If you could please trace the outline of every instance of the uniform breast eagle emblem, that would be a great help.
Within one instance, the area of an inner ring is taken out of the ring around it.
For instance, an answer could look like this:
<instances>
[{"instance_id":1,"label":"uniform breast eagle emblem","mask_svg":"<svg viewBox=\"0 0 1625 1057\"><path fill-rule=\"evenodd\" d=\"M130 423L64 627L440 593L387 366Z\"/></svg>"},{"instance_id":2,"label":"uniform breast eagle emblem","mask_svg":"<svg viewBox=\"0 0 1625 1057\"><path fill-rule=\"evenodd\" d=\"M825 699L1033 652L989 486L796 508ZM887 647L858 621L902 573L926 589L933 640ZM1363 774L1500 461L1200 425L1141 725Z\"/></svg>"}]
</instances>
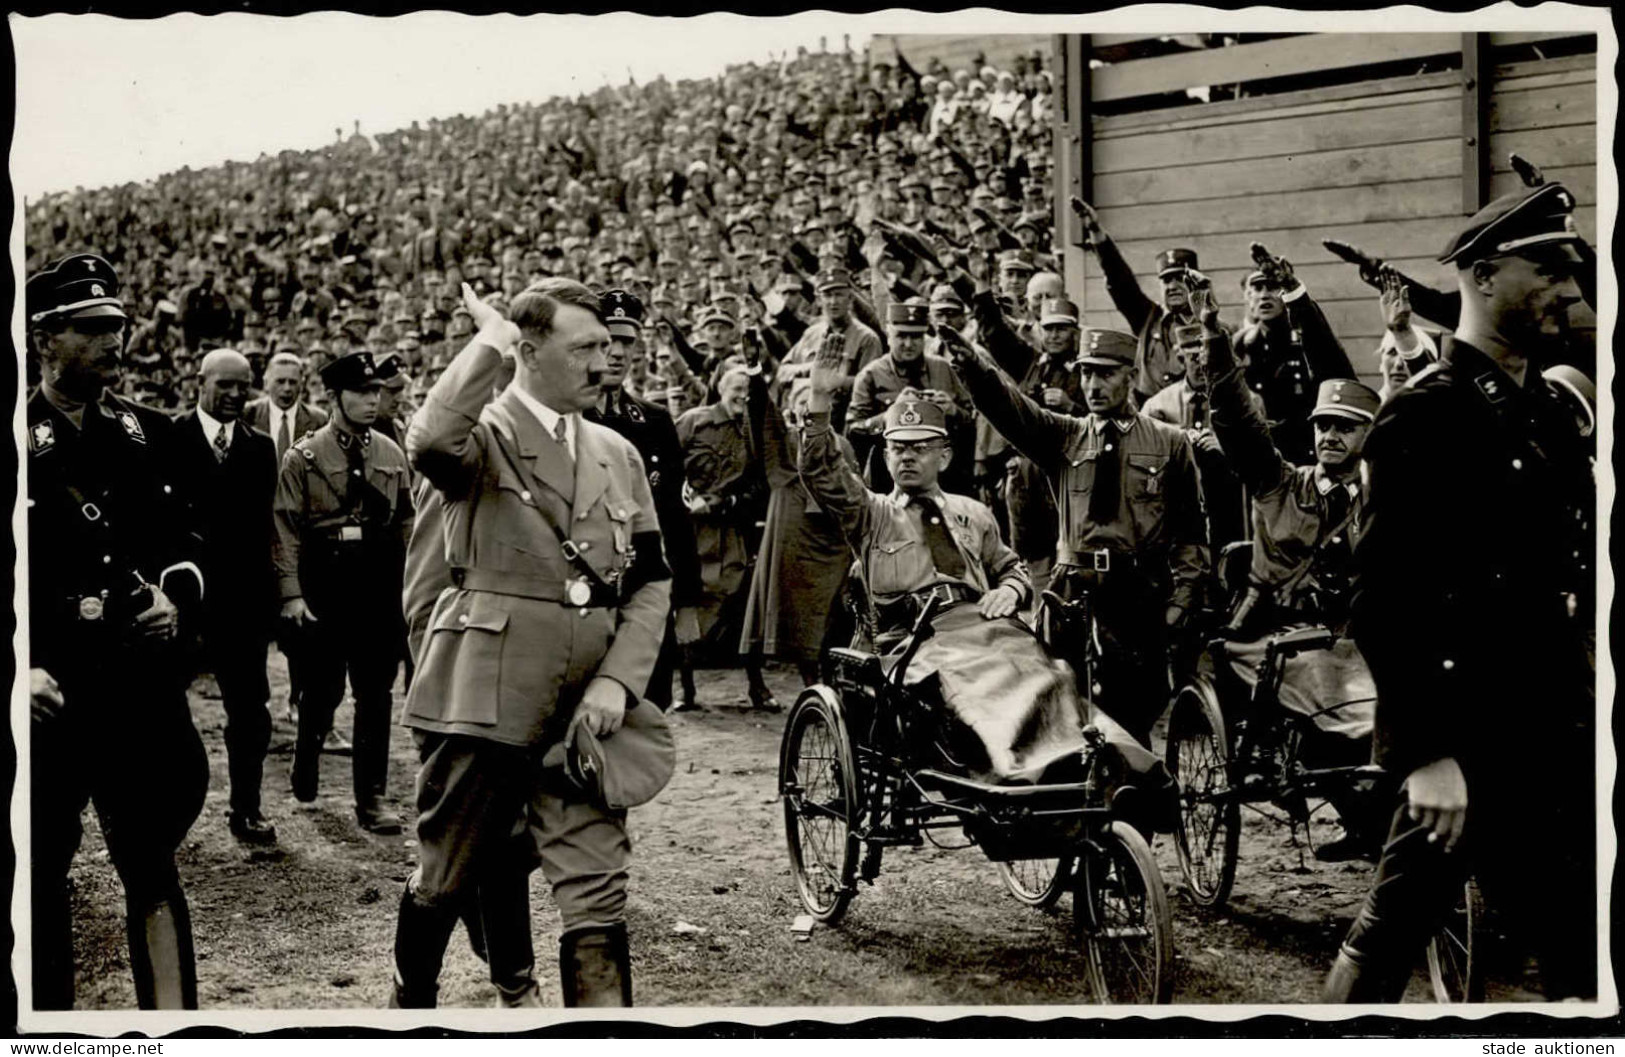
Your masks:
<instances>
[{"instance_id":1,"label":"uniform breast eagle emblem","mask_svg":"<svg viewBox=\"0 0 1625 1057\"><path fill-rule=\"evenodd\" d=\"M132 413L128 411L122 411L117 416L118 421L130 437L144 444L145 438L138 418Z\"/></svg>"}]
</instances>

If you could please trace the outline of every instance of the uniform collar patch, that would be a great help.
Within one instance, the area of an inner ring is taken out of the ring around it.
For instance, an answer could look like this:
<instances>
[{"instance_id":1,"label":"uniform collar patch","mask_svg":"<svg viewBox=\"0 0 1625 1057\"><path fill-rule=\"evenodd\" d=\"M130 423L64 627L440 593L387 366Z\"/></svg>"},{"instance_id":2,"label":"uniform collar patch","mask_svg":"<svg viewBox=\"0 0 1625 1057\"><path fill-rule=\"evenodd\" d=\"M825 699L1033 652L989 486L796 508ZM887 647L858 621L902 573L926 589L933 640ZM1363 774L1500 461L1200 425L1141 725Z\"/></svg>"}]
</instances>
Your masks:
<instances>
[{"instance_id":1,"label":"uniform collar patch","mask_svg":"<svg viewBox=\"0 0 1625 1057\"><path fill-rule=\"evenodd\" d=\"M41 421L31 427L30 436L31 451L36 454L40 454L54 447L55 442L54 427L50 421Z\"/></svg>"},{"instance_id":2,"label":"uniform collar patch","mask_svg":"<svg viewBox=\"0 0 1625 1057\"><path fill-rule=\"evenodd\" d=\"M1472 382L1492 405L1499 405L1507 400L1506 390L1510 382L1505 376L1497 377L1497 372L1486 372L1475 377Z\"/></svg>"}]
</instances>

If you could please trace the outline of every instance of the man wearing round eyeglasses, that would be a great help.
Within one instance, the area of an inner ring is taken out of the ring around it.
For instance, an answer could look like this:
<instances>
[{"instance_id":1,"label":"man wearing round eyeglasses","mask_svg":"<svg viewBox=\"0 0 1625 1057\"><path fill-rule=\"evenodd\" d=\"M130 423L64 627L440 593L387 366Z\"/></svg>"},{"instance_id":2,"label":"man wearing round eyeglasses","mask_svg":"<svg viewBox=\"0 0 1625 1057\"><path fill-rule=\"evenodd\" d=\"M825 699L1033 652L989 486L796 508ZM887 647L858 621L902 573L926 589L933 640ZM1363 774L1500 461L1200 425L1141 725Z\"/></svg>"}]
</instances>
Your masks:
<instances>
[{"instance_id":1,"label":"man wearing round eyeglasses","mask_svg":"<svg viewBox=\"0 0 1625 1057\"><path fill-rule=\"evenodd\" d=\"M974 743L955 755L951 764L985 780L1036 779L1054 762L1077 755L1084 713L1070 675L1050 660L1031 629L1015 615L1032 600L1033 588L1025 565L1002 539L989 507L966 496L943 492L939 476L952 459L943 410L915 390L905 390L885 416L885 460L895 485L888 495L870 491L844 462L828 416L844 374L836 351L822 351L814 368L799 454L800 478L819 507L833 516L858 556L859 581L869 602L865 627L875 649L884 650L900 641L929 603L938 603L931 634L909 665L906 681L915 687L934 680L945 704L976 736Z\"/></svg>"}]
</instances>

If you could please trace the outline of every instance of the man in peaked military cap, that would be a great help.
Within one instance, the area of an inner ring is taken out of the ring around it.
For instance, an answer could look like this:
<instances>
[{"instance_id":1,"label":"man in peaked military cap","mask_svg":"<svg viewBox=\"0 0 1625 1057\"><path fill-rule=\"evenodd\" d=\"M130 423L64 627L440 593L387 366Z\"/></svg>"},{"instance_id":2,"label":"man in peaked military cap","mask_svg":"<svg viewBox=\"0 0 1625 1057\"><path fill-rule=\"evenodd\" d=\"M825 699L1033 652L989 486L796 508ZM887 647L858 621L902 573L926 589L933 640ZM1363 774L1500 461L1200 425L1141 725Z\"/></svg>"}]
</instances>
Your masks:
<instances>
[{"instance_id":1,"label":"man in peaked military cap","mask_svg":"<svg viewBox=\"0 0 1625 1057\"><path fill-rule=\"evenodd\" d=\"M302 802L314 801L318 793L320 755L348 676L355 703L352 766L356 816L361 827L378 834L400 833L401 819L385 802L392 685L403 650L405 630L399 602L406 547L413 519L405 452L375 428L382 388L394 370L394 360L379 366L369 351L337 357L320 371L334 414L328 423L294 444L283 459L274 510L276 525L275 555L283 619L299 630L303 687L292 773L293 795Z\"/></svg>"},{"instance_id":2,"label":"man in peaked military cap","mask_svg":"<svg viewBox=\"0 0 1625 1057\"><path fill-rule=\"evenodd\" d=\"M1227 485L1250 494L1253 539L1248 588L1231 612L1227 651L1235 674L1249 686L1256 680L1267 636L1288 625L1321 624L1338 631L1346 629L1354 549L1360 537L1366 493L1362 472L1364 445L1381 400L1376 392L1353 378L1324 380L1308 417L1316 463L1298 466L1277 446L1258 398L1250 388L1214 309L1206 320L1206 358L1211 430L1222 455ZM1360 765L1369 761L1375 691L1370 672L1352 639L1343 636L1329 649L1305 653L1289 661L1279 695L1284 706L1310 716L1303 753L1310 766ZM1379 849L1387 821L1386 791L1351 788L1331 796L1344 831L1343 838L1315 847L1316 857L1326 862L1373 855Z\"/></svg>"},{"instance_id":3,"label":"man in peaked military cap","mask_svg":"<svg viewBox=\"0 0 1625 1057\"><path fill-rule=\"evenodd\" d=\"M889 352L858 371L848 412L847 429L861 460L867 463L870 483L880 489L890 484L882 461L866 457L885 426L886 414L904 390L912 390L944 412L951 444L968 469L973 409L969 397L959 383L948 360L925 352L930 308L922 299L915 302L894 302L887 306L887 329ZM962 470L957 476L961 485L968 479ZM948 487L954 487L954 477L950 476Z\"/></svg>"},{"instance_id":4,"label":"man in peaked military cap","mask_svg":"<svg viewBox=\"0 0 1625 1057\"><path fill-rule=\"evenodd\" d=\"M1574 197L1559 183L1500 197L1473 216L1439 259L1456 265L1462 307L1455 333L1442 339L1439 363L1419 373L1380 409L1365 448L1371 483L1364 533L1357 546L1353 631L1378 686L1374 758L1400 781L1404 791L1372 886L1325 984L1328 1001L1398 1001L1419 951L1453 907L1469 874L1538 956L1548 999L1596 997L1595 675L1587 655L1590 531L1597 499L1584 440L1540 376L1543 364L1559 347L1563 316L1582 295L1576 276L1584 262L1573 220Z\"/></svg>"},{"instance_id":5,"label":"man in peaked military cap","mask_svg":"<svg viewBox=\"0 0 1625 1057\"><path fill-rule=\"evenodd\" d=\"M1160 304L1145 296L1134 274L1114 242L1101 226L1093 206L1074 196L1072 206L1082 226L1087 246L1094 250L1106 280L1107 292L1137 338L1135 389L1142 402L1178 378L1182 370L1176 358L1180 345L1175 329L1201 323L1194 315L1192 292L1207 285L1207 279L1199 271L1196 251L1186 248L1168 248L1157 254L1156 271L1164 293Z\"/></svg>"},{"instance_id":6,"label":"man in peaked military cap","mask_svg":"<svg viewBox=\"0 0 1625 1057\"><path fill-rule=\"evenodd\" d=\"M801 478L813 499L836 519L853 550L864 557L857 569L873 609L869 629L881 651L898 642L932 599L939 604L932 635L909 668L911 684L936 676L945 702L974 724L987 756L967 765L976 776L990 779L1036 779L1054 761L1075 755L1082 746L1083 711L1070 676L1050 660L1030 628L1014 616L1034 594L1025 565L1002 540L992 510L976 500L942 490L939 474L953 457L947 445L948 425L940 407L912 390L905 390L884 417L885 456L894 486L888 495L870 491L844 462L828 416L843 373L836 349L826 349L814 371L798 461ZM1002 658L995 672L984 663L990 654Z\"/></svg>"},{"instance_id":7,"label":"man in peaked military cap","mask_svg":"<svg viewBox=\"0 0 1625 1057\"><path fill-rule=\"evenodd\" d=\"M1172 635L1184 630L1209 563L1193 453L1183 431L1135 411L1130 396L1137 344L1132 336L1114 331L1088 330L1076 361L1081 371L1085 415L1055 413L1022 392L985 352L948 331L940 330L979 412L1046 476L1058 501L1058 548L1050 588L1066 599L1087 592L1104 645L1097 665L1100 707L1145 746L1169 698L1168 652Z\"/></svg>"},{"instance_id":8,"label":"man in peaked military cap","mask_svg":"<svg viewBox=\"0 0 1625 1057\"><path fill-rule=\"evenodd\" d=\"M190 717L184 692L189 676L175 650L179 620L194 618L203 593L193 537L171 480L171 426L166 416L115 396L127 324L117 275L104 258L78 253L55 262L28 280L25 293L28 340L41 365L41 384L27 406L30 679L32 995L34 1009L63 1010L73 1006L74 972L68 874L82 835L80 817L87 802L95 805L111 859L125 890L130 957L137 1002L142 1009L197 1008L190 916L172 856L201 810L209 776L204 750Z\"/></svg>"},{"instance_id":9,"label":"man in peaked military cap","mask_svg":"<svg viewBox=\"0 0 1625 1057\"><path fill-rule=\"evenodd\" d=\"M940 588L944 601L976 601L985 618L1010 616L1030 599L1031 588L1024 565L1002 541L991 511L977 500L942 492L939 476L953 456L947 445L949 430L943 409L916 390L905 390L884 416L885 455L894 487L889 497L876 494L864 487L844 462L837 439L829 426L829 412L839 385L839 360L830 349L820 358L812 376L812 392L799 455L801 476L819 506L834 513L860 555L883 549L888 555L903 554L899 560L876 563L863 570L870 597L879 609L880 630L895 632L907 628L923 599L915 596ZM916 544L903 551L896 546L905 540Z\"/></svg>"},{"instance_id":10,"label":"man in peaked military cap","mask_svg":"<svg viewBox=\"0 0 1625 1057\"><path fill-rule=\"evenodd\" d=\"M808 327L783 361L778 376L778 383L784 386L796 378L810 375L813 363L827 343L840 348L848 379L846 389L848 394L859 370L881 355L882 345L879 334L853 316L854 295L850 271L840 267L828 267L817 275L816 285L821 312L820 318ZM845 404L836 409L836 424L844 422Z\"/></svg>"},{"instance_id":11,"label":"man in peaked military cap","mask_svg":"<svg viewBox=\"0 0 1625 1057\"><path fill-rule=\"evenodd\" d=\"M611 340L601 381L603 393L599 404L584 411L584 418L607 426L632 443L644 461L672 576L672 614L646 697L666 711L672 706L672 679L682 647L700 639L697 607L703 589L694 532L682 495L684 454L671 416L664 408L634 396L623 388L628 366L642 345L644 306L634 295L616 288L601 295L601 311Z\"/></svg>"}]
</instances>

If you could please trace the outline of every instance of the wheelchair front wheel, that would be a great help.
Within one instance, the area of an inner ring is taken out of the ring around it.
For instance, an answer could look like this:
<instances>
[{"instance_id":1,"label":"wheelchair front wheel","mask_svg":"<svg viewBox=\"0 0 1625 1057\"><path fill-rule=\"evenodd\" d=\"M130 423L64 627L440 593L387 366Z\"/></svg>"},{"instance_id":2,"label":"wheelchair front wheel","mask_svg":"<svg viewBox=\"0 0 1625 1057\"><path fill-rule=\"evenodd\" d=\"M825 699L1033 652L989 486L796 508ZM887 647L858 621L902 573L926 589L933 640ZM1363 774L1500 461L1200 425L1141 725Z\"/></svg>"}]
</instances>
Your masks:
<instances>
[{"instance_id":1,"label":"wheelchair front wheel","mask_svg":"<svg viewBox=\"0 0 1625 1057\"><path fill-rule=\"evenodd\" d=\"M828 688L816 687L804 691L788 715L781 749L780 788L791 869L802 904L813 917L830 925L840 921L853 897L860 842L854 828L858 807L858 775L852 745L837 697Z\"/></svg>"},{"instance_id":2,"label":"wheelchair front wheel","mask_svg":"<svg viewBox=\"0 0 1625 1057\"><path fill-rule=\"evenodd\" d=\"M1476 942L1483 934L1485 907L1476 883L1469 879L1465 884L1462 900L1429 943L1426 954L1429 976L1435 1001L1442 1004L1471 1003L1483 1002L1485 987L1482 944Z\"/></svg>"},{"instance_id":3,"label":"wheelchair front wheel","mask_svg":"<svg viewBox=\"0 0 1625 1057\"><path fill-rule=\"evenodd\" d=\"M1053 907L1068 886L1072 876L1075 861L1071 856L1052 859L1033 859L994 862L1007 889L1016 900L1027 906L1043 910Z\"/></svg>"},{"instance_id":4,"label":"wheelchair front wheel","mask_svg":"<svg viewBox=\"0 0 1625 1057\"><path fill-rule=\"evenodd\" d=\"M1225 903L1234 882L1239 851L1240 805L1230 787L1230 750L1224 718L1212 685L1203 680L1181 687L1170 715L1166 751L1166 766L1177 783L1180 802L1174 837L1181 870L1192 903L1209 910Z\"/></svg>"},{"instance_id":5,"label":"wheelchair front wheel","mask_svg":"<svg viewBox=\"0 0 1625 1057\"><path fill-rule=\"evenodd\" d=\"M1171 912L1159 868L1145 839L1127 823L1113 822L1110 827L1087 844L1080 859L1074 903L1074 918L1085 949L1087 974L1097 1001L1103 1004L1166 1004L1171 1000L1173 957Z\"/></svg>"}]
</instances>

